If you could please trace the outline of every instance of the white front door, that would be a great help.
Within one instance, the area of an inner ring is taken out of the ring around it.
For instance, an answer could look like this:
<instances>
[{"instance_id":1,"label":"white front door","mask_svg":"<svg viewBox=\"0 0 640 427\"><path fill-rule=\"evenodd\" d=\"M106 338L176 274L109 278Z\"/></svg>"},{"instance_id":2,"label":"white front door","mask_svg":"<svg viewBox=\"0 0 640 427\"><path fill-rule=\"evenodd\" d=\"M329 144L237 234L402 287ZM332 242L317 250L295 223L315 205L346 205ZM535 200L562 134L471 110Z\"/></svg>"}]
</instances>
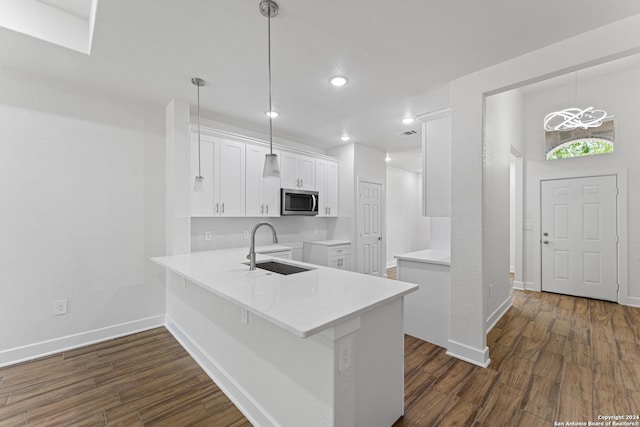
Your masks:
<instances>
[{"instance_id":1,"label":"white front door","mask_svg":"<svg viewBox=\"0 0 640 427\"><path fill-rule=\"evenodd\" d=\"M358 247L357 251L358 261L358 272L362 273L383 276L382 247L382 232L381 228L382 220L382 184L378 183L361 180L358 186Z\"/></svg>"},{"instance_id":2,"label":"white front door","mask_svg":"<svg viewBox=\"0 0 640 427\"><path fill-rule=\"evenodd\" d=\"M542 181L541 196L541 232L542 290L546 291L605 300L617 301L618 284L617 273L617 177L613 175Z\"/></svg>"}]
</instances>

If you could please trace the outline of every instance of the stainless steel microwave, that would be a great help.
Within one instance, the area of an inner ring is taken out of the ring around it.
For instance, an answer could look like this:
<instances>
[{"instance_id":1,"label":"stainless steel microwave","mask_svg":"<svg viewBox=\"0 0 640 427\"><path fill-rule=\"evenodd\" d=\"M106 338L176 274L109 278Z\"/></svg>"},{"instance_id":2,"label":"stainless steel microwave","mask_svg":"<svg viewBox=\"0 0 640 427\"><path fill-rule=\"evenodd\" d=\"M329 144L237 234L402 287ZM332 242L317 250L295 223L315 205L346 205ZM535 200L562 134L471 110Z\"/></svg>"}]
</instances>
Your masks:
<instances>
[{"instance_id":1,"label":"stainless steel microwave","mask_svg":"<svg viewBox=\"0 0 640 427\"><path fill-rule=\"evenodd\" d=\"M312 191L293 189L289 189L281 188L281 215L285 216L292 215L300 215L311 216L318 215L318 191Z\"/></svg>"}]
</instances>

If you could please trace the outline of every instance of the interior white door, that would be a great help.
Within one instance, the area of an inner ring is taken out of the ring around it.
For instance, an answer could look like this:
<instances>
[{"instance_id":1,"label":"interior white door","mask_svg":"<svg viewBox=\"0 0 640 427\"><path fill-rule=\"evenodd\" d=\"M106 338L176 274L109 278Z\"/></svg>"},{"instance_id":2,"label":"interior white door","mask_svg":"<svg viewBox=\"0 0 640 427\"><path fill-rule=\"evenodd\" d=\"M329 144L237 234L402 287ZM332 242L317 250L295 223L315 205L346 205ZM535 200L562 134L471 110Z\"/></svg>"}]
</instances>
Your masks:
<instances>
[{"instance_id":1,"label":"interior white door","mask_svg":"<svg viewBox=\"0 0 640 427\"><path fill-rule=\"evenodd\" d=\"M617 301L618 284L617 275L617 177L613 175L542 181L541 196L541 234L542 290L546 291L605 300Z\"/></svg>"},{"instance_id":2,"label":"interior white door","mask_svg":"<svg viewBox=\"0 0 640 427\"><path fill-rule=\"evenodd\" d=\"M358 260L358 272L362 273L383 276L382 259L383 254L382 247L382 186L380 183L368 182L361 179L358 186L358 248L357 252Z\"/></svg>"}]
</instances>

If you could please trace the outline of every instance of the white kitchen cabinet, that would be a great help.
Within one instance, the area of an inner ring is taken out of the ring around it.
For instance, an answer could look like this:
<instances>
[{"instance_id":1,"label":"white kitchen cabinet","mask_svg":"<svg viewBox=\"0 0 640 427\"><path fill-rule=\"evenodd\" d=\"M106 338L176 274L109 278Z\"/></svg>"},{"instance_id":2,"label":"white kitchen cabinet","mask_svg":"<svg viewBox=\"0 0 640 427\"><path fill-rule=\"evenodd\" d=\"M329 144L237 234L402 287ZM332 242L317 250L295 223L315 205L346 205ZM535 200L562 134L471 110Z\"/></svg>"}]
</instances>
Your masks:
<instances>
[{"instance_id":1,"label":"white kitchen cabinet","mask_svg":"<svg viewBox=\"0 0 640 427\"><path fill-rule=\"evenodd\" d=\"M280 216L280 178L263 178L262 174L265 160L265 155L269 153L268 148L250 144L247 144L246 149L246 216L253 217L275 217ZM275 150L273 154L278 154ZM281 160L280 156L277 157Z\"/></svg>"},{"instance_id":2,"label":"white kitchen cabinet","mask_svg":"<svg viewBox=\"0 0 640 427\"><path fill-rule=\"evenodd\" d=\"M303 242L303 258L304 262L350 271L351 269L351 259L350 242L338 240L329 240L325 241L307 241Z\"/></svg>"},{"instance_id":3,"label":"white kitchen cabinet","mask_svg":"<svg viewBox=\"0 0 640 427\"><path fill-rule=\"evenodd\" d=\"M419 117L422 121L423 167L423 196L422 200L423 216L434 217L446 217L451 216L451 126L450 109L446 108L423 115Z\"/></svg>"},{"instance_id":4,"label":"white kitchen cabinet","mask_svg":"<svg viewBox=\"0 0 640 427\"><path fill-rule=\"evenodd\" d=\"M300 154L283 151L281 154L280 166L281 176L281 184L282 188L297 189L312 190L316 190L315 177L315 158Z\"/></svg>"},{"instance_id":5,"label":"white kitchen cabinet","mask_svg":"<svg viewBox=\"0 0 640 427\"><path fill-rule=\"evenodd\" d=\"M204 192L191 191L191 216L245 216L245 144L240 142L222 139L206 135L201 135L201 169L204 180ZM191 133L191 164L192 178L198 174L198 133Z\"/></svg>"},{"instance_id":6,"label":"white kitchen cabinet","mask_svg":"<svg viewBox=\"0 0 640 427\"><path fill-rule=\"evenodd\" d=\"M321 159L316 159L316 163L315 167L316 171L316 189L319 193L319 205L318 216L333 217L338 216L338 164L333 161Z\"/></svg>"}]
</instances>

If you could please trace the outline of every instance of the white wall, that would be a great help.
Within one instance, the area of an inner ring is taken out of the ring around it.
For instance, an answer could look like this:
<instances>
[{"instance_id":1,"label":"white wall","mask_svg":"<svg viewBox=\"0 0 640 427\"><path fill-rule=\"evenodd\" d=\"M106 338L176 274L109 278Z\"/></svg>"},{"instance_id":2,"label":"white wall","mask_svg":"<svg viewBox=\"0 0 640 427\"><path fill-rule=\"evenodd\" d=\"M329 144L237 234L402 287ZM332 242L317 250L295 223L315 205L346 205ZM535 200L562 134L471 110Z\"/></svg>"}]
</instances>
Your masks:
<instances>
[{"instance_id":1,"label":"white wall","mask_svg":"<svg viewBox=\"0 0 640 427\"><path fill-rule=\"evenodd\" d=\"M259 218L192 218L191 229L191 251L197 251L243 247L249 248L250 240L244 237L245 230L249 235L257 223L264 221L270 222L276 228L279 244L294 247L294 259L302 261L302 242L308 240L325 240L329 239L328 229L330 225L336 222L336 218L287 216L283 217ZM272 231L266 227L261 227L256 233L256 245L272 245ZM205 241L205 231L209 231L213 234L211 240Z\"/></svg>"},{"instance_id":2,"label":"white wall","mask_svg":"<svg viewBox=\"0 0 640 427\"><path fill-rule=\"evenodd\" d=\"M578 104L602 109L615 116L616 136L615 150L612 154L548 161L544 161L542 118L549 112L565 106L567 100L566 87L531 94L525 97L525 117L524 128L525 140L526 186L525 211L531 217L531 221L537 226L540 221L540 202L536 196L540 178L569 173L577 175L605 170L627 169L628 214L628 294L622 297L630 297L635 300L630 302L640 304L640 223L631 219L640 217L640 147L637 142L640 131L640 123L637 119L637 114L640 109L640 97L631 94L640 94L640 69L635 68L599 77L589 80L579 79L578 94ZM540 288L539 246L539 235L534 232L526 232L524 249L525 255L525 280L527 287Z\"/></svg>"},{"instance_id":3,"label":"white wall","mask_svg":"<svg viewBox=\"0 0 640 427\"><path fill-rule=\"evenodd\" d=\"M482 297L485 289L483 270L489 267L489 258L494 255L483 252L483 236L486 225L483 221L483 159L484 99L487 94L497 93L584 67L640 51L640 15L636 15L590 31L455 80L451 84L452 133L452 195L451 326L451 335L448 352L482 365L489 362L484 323L484 305ZM504 222L508 224L508 210L504 215Z\"/></svg>"},{"instance_id":4,"label":"white wall","mask_svg":"<svg viewBox=\"0 0 640 427\"><path fill-rule=\"evenodd\" d=\"M386 173L386 212L387 216L386 247L386 257L387 267L395 265L395 255L428 248L430 244L430 234L429 219L421 216L421 207L422 181L421 174L394 167L387 166Z\"/></svg>"},{"instance_id":5,"label":"white wall","mask_svg":"<svg viewBox=\"0 0 640 427\"><path fill-rule=\"evenodd\" d=\"M82 94L74 88L31 77L27 80L8 74L0 77L0 128L3 134L0 149L0 236L0 325L0 364L54 350L59 346L79 344L90 332L105 328L102 335L89 335L97 339L114 332L113 326L157 316L163 317L165 307L162 269L150 263L149 257L164 254L163 181L163 111L113 100L98 98L95 93ZM68 315L52 316L53 300L68 299Z\"/></svg>"},{"instance_id":6,"label":"white wall","mask_svg":"<svg viewBox=\"0 0 640 427\"><path fill-rule=\"evenodd\" d=\"M511 144L521 145L522 133L522 98L518 89L491 96L486 98L485 121L485 156L483 177L484 183L484 243L483 252L489 255L486 260L483 279L484 289L486 328L491 328L510 306L510 282L509 278L510 262L510 214L511 210L510 183L510 170Z\"/></svg>"}]
</instances>

